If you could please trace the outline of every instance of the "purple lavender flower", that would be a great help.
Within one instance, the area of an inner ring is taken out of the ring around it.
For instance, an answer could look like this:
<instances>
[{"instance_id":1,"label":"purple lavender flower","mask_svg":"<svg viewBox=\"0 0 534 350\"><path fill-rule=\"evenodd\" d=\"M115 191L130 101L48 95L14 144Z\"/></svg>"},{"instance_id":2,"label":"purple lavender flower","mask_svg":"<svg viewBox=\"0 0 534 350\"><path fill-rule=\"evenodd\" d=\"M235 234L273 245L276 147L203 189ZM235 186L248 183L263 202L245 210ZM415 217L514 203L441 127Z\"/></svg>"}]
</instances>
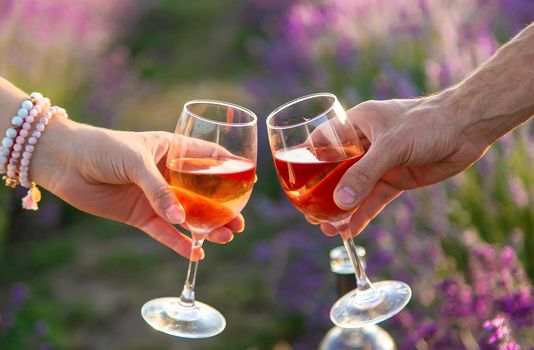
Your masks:
<instances>
[{"instance_id":1,"label":"purple lavender flower","mask_svg":"<svg viewBox=\"0 0 534 350\"><path fill-rule=\"evenodd\" d=\"M51 344L47 342L42 342L38 344L37 349L38 350L52 350L56 348Z\"/></svg>"},{"instance_id":2,"label":"purple lavender flower","mask_svg":"<svg viewBox=\"0 0 534 350\"><path fill-rule=\"evenodd\" d=\"M502 296L497 301L499 309L510 316L514 323L522 327L530 327L534 325L534 297L531 289L526 287Z\"/></svg>"},{"instance_id":3,"label":"purple lavender flower","mask_svg":"<svg viewBox=\"0 0 534 350\"><path fill-rule=\"evenodd\" d=\"M531 23L534 19L534 3L530 1L516 0L501 0L501 5L507 13L509 18L508 22L510 34L514 34L518 31L524 28L527 24Z\"/></svg>"},{"instance_id":4,"label":"purple lavender flower","mask_svg":"<svg viewBox=\"0 0 534 350\"><path fill-rule=\"evenodd\" d=\"M14 304L19 305L27 299L29 293L28 288L24 283L17 282L17 283L12 284L10 288L10 302Z\"/></svg>"},{"instance_id":5,"label":"purple lavender flower","mask_svg":"<svg viewBox=\"0 0 534 350\"><path fill-rule=\"evenodd\" d=\"M516 26L532 13L516 0L468 0L460 2L444 2L436 0L419 0L416 6L408 1L325 0L313 3L295 0L287 2L285 9L276 1L277 21L264 22L264 37L255 38L252 52L262 63L267 75L255 75L253 79L264 81L258 95L269 105L277 105L279 100L318 89L332 90L341 97L350 97L351 103L370 98L410 97L446 87L460 80L494 52L502 35L512 35ZM409 281L414 290L413 300L408 309L391 322L396 325L400 349L414 349L423 344L432 349L471 349L473 339L482 344L482 322L501 314L508 318L510 334L517 338L517 344L533 346L531 316L532 286L512 247L501 248L481 242L476 222L499 212L501 204L493 196L499 176L500 152L494 149L477 166L478 173L460 177L456 187L451 183L404 196L388 206L357 239L368 251L368 273L378 279L390 277ZM320 281L321 267L296 253L295 258L304 260L304 266L287 259L278 288L288 294L294 286L286 288L286 275L298 272L311 275L310 279L303 279L302 286L312 286ZM527 186L519 187L517 181L507 177L503 182L515 199L514 208L526 210L530 199ZM285 242L297 251L320 255L320 242L287 238ZM449 253L441 241L453 241L467 252L467 258L455 251ZM462 203L471 188L482 204ZM509 137L504 143L505 153L512 156L517 148ZM299 301L299 307L315 305L320 302L313 298L314 303ZM463 225L469 225L472 235L461 235L467 228ZM290 231L291 237L299 237L303 233ZM449 218L451 214L461 223L461 227ZM501 345L515 348L513 341ZM268 11L269 4L261 3L262 9Z\"/></svg>"},{"instance_id":6,"label":"purple lavender flower","mask_svg":"<svg viewBox=\"0 0 534 350\"><path fill-rule=\"evenodd\" d=\"M511 331L509 327L508 322L506 318L502 316L498 316L491 320L484 322L483 329L488 333L483 339L481 345L481 350L499 350L504 349L515 350L519 350L520 348L519 344L516 343L511 336Z\"/></svg>"},{"instance_id":7,"label":"purple lavender flower","mask_svg":"<svg viewBox=\"0 0 534 350\"><path fill-rule=\"evenodd\" d=\"M517 176L511 175L508 179L508 187L511 197L515 204L519 208L525 208L529 203L529 196L527 190L522 182Z\"/></svg>"},{"instance_id":8,"label":"purple lavender flower","mask_svg":"<svg viewBox=\"0 0 534 350\"><path fill-rule=\"evenodd\" d=\"M95 1L82 0L78 1L59 0L55 1L35 0L22 0L18 1L2 1L0 12L0 73L18 84L48 91L57 103L62 104L71 99L72 91L85 91L109 77L116 77L121 71L114 71L113 74L99 75L96 68L108 62L101 63L109 51L110 47L136 16L139 1L112 0L108 1L99 0ZM29 15L33 18L30 22L26 20ZM63 84L55 84L59 80Z\"/></svg>"},{"instance_id":9,"label":"purple lavender flower","mask_svg":"<svg viewBox=\"0 0 534 350\"><path fill-rule=\"evenodd\" d=\"M0 310L0 315L3 317L0 317L0 330L8 330L14 325L19 311L28 297L29 293L28 287L24 283L16 282L11 285L9 289L9 294L8 303L2 307L5 307Z\"/></svg>"},{"instance_id":10,"label":"purple lavender flower","mask_svg":"<svg viewBox=\"0 0 534 350\"><path fill-rule=\"evenodd\" d=\"M446 279L438 285L438 289L441 290L445 297L441 307L441 313L452 318L463 318L471 315L473 311L473 296L471 288L463 282L459 276L446 278Z\"/></svg>"},{"instance_id":11,"label":"purple lavender flower","mask_svg":"<svg viewBox=\"0 0 534 350\"><path fill-rule=\"evenodd\" d=\"M34 326L34 330L37 336L42 337L48 334L49 332L49 327L47 323L41 320L40 320L36 322Z\"/></svg>"},{"instance_id":12,"label":"purple lavender flower","mask_svg":"<svg viewBox=\"0 0 534 350\"><path fill-rule=\"evenodd\" d=\"M274 248L272 243L270 242L258 242L254 247L251 253L253 259L257 260L259 262L265 263L270 262L274 255Z\"/></svg>"}]
</instances>

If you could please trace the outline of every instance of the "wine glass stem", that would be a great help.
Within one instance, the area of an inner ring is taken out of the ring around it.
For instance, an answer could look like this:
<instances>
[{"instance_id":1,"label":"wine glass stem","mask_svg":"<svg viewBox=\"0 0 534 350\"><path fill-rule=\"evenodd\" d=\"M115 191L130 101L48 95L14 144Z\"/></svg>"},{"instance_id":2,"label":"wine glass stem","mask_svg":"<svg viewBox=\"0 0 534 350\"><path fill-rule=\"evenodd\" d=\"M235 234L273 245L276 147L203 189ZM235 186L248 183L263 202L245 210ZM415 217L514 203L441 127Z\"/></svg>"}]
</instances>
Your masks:
<instances>
[{"instance_id":1,"label":"wine glass stem","mask_svg":"<svg viewBox=\"0 0 534 350\"><path fill-rule=\"evenodd\" d=\"M361 262L357 253L356 246L354 242L351 233L343 235L341 236L349 238L343 240L344 245L347 251L355 272L357 287L358 291L365 291L371 289L372 287L371 283L367 276L364 268Z\"/></svg>"},{"instance_id":2,"label":"wine glass stem","mask_svg":"<svg viewBox=\"0 0 534 350\"><path fill-rule=\"evenodd\" d=\"M201 249L204 239L205 238L199 239L193 238L187 275L184 285L183 289L179 298L179 302L181 306L186 307L193 307L195 302L195 290L194 292L196 276L199 261L193 259L194 253L197 250Z\"/></svg>"}]
</instances>

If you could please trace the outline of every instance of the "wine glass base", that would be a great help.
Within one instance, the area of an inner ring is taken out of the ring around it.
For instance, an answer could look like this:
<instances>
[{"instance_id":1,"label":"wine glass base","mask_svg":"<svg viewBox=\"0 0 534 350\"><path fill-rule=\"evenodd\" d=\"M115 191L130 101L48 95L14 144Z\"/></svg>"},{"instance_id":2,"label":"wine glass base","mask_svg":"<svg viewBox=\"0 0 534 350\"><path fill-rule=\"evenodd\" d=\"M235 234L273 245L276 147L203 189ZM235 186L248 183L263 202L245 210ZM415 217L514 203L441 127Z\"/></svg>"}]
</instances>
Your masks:
<instances>
[{"instance_id":1,"label":"wine glass base","mask_svg":"<svg viewBox=\"0 0 534 350\"><path fill-rule=\"evenodd\" d=\"M330 329L321 342L318 350L393 350L397 349L392 337L383 329L376 325L369 325L364 327L351 329L346 328L334 327Z\"/></svg>"},{"instance_id":2,"label":"wine glass base","mask_svg":"<svg viewBox=\"0 0 534 350\"><path fill-rule=\"evenodd\" d=\"M330 317L333 323L338 326L344 328L358 328L366 325L379 323L395 315L403 309L409 301L412 293L410 287L403 282L397 281L380 281L373 284L373 288L364 292L359 291L356 289L348 293L339 299L332 307L330 313Z\"/></svg>"},{"instance_id":3,"label":"wine glass base","mask_svg":"<svg viewBox=\"0 0 534 350\"><path fill-rule=\"evenodd\" d=\"M151 300L145 303L141 310L141 315L148 324L155 329L164 333L175 336L185 338L206 338L214 336L223 331L226 325L225 319L219 311L206 304L196 301L193 307L184 307L179 304L179 298L173 297L166 297Z\"/></svg>"}]
</instances>

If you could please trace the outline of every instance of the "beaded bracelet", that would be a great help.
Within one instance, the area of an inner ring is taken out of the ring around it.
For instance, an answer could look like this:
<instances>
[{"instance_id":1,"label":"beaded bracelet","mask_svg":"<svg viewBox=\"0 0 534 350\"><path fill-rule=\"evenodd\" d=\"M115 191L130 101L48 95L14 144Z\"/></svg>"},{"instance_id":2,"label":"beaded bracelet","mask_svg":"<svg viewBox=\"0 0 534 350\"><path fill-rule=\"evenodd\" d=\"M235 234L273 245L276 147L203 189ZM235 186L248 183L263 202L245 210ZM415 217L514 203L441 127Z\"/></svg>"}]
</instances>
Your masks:
<instances>
[{"instance_id":1,"label":"beaded bracelet","mask_svg":"<svg viewBox=\"0 0 534 350\"><path fill-rule=\"evenodd\" d=\"M22 156L23 156L19 170L19 177L20 185L29 189L26 196L22 200L22 208L30 210L38 210L38 203L41 199L41 193L35 182L29 180L28 175L32 156L36 146L50 119L56 115L68 118L66 111L62 108L54 106L46 110L35 127L31 137L29 138Z\"/></svg>"},{"instance_id":2,"label":"beaded bracelet","mask_svg":"<svg viewBox=\"0 0 534 350\"><path fill-rule=\"evenodd\" d=\"M0 173L7 173L3 178L6 185L13 188L18 184L29 189L27 194L22 201L22 207L25 209L38 210L38 204L41 198L41 194L35 183L29 179L29 172L32 156L37 144L49 121L53 116L58 115L69 118L65 110L57 106L51 107L50 100L44 97L39 92L34 92L22 103L17 115L12 120L12 125L6 133L6 137L2 141L2 147L0 150ZM41 115L39 121L35 126L31 134L26 143L26 139L30 134L33 122Z\"/></svg>"},{"instance_id":3,"label":"beaded bracelet","mask_svg":"<svg viewBox=\"0 0 534 350\"><path fill-rule=\"evenodd\" d=\"M30 97L34 98L35 103L32 108L24 119L24 121L15 140L7 166L6 185L14 188L20 182L17 178L17 168L25 141L31 130L34 121L40 113L48 109L50 105L50 100L37 93L33 93Z\"/></svg>"},{"instance_id":4,"label":"beaded bracelet","mask_svg":"<svg viewBox=\"0 0 534 350\"><path fill-rule=\"evenodd\" d=\"M15 143L15 139L19 132L19 128L23 125L25 117L29 115L31 111L34 106L34 99L31 95L21 103L21 108L17 111L17 115L14 116L11 121L11 126L7 129L6 133L6 137L2 140L2 146L0 149L0 174L4 174L8 171L6 167L8 162L9 156Z\"/></svg>"},{"instance_id":5,"label":"beaded bracelet","mask_svg":"<svg viewBox=\"0 0 534 350\"><path fill-rule=\"evenodd\" d=\"M32 136L28 139L28 143L26 144L25 149L22 155L21 164L19 171L19 177L20 185L27 188L35 187L35 183L28 179L28 173L32 156L36 146L49 121L53 116L58 115L68 118L66 111L62 108L55 106L48 108L35 127Z\"/></svg>"},{"instance_id":6,"label":"beaded bracelet","mask_svg":"<svg viewBox=\"0 0 534 350\"><path fill-rule=\"evenodd\" d=\"M43 115L40 119L35 128L24 149L24 152L22 152L22 157L18 173L19 177L19 181L20 185L27 188L31 188L31 183L28 179L28 173L30 161L37 142L45 128L45 126L52 115L53 116L58 110L57 106L48 108L49 104L48 104Z\"/></svg>"}]
</instances>

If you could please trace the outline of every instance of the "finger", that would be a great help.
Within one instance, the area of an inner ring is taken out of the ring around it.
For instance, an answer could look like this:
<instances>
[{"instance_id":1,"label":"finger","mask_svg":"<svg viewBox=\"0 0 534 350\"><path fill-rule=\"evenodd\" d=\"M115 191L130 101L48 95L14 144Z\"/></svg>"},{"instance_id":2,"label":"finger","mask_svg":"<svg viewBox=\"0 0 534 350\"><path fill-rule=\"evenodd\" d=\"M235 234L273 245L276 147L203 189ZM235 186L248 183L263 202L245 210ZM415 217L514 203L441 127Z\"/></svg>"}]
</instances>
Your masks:
<instances>
[{"instance_id":1,"label":"finger","mask_svg":"<svg viewBox=\"0 0 534 350\"><path fill-rule=\"evenodd\" d=\"M206 238L211 242L223 244L231 242L233 240L234 236L232 232L229 228L225 227L219 227L208 234Z\"/></svg>"},{"instance_id":2,"label":"finger","mask_svg":"<svg viewBox=\"0 0 534 350\"><path fill-rule=\"evenodd\" d=\"M348 144L359 147L364 150L368 149L370 145L371 133L369 121L374 118L380 105L380 101L366 101L349 110L344 114L339 110L339 119L333 119L328 123L323 123L314 129L305 143L317 147L334 144Z\"/></svg>"},{"instance_id":3,"label":"finger","mask_svg":"<svg viewBox=\"0 0 534 350\"><path fill-rule=\"evenodd\" d=\"M224 226L225 227L220 227L215 229L205 236L204 238L211 242L216 243L224 244L229 242L233 240L234 236L232 230ZM191 232L191 231L187 224L184 223L184 224L179 225L182 227L187 230Z\"/></svg>"},{"instance_id":4,"label":"finger","mask_svg":"<svg viewBox=\"0 0 534 350\"><path fill-rule=\"evenodd\" d=\"M316 225L320 223L320 221L311 216L307 215L305 215L305 219L311 224Z\"/></svg>"},{"instance_id":5,"label":"finger","mask_svg":"<svg viewBox=\"0 0 534 350\"><path fill-rule=\"evenodd\" d=\"M235 156L225 148L216 143L196 138L188 137L182 135L170 134L170 143L168 151L170 158L211 158L215 159L223 157L231 157Z\"/></svg>"},{"instance_id":6,"label":"finger","mask_svg":"<svg viewBox=\"0 0 534 350\"><path fill-rule=\"evenodd\" d=\"M157 167L153 162L148 161L139 170L139 176L137 176L137 184L142 190L156 213L161 217L174 224L180 224L184 222L185 218L185 213L183 208L179 202Z\"/></svg>"},{"instance_id":7,"label":"finger","mask_svg":"<svg viewBox=\"0 0 534 350\"><path fill-rule=\"evenodd\" d=\"M233 237L233 232L238 232L239 229L241 233L244 228L244 220L242 216L238 214L234 219L224 226L215 229L209 233L206 237L209 241L216 243L226 243L230 241ZM179 226L191 232L191 230L187 224L185 222ZM219 229L224 229L223 231L219 231ZM231 235L232 237L228 237Z\"/></svg>"},{"instance_id":8,"label":"finger","mask_svg":"<svg viewBox=\"0 0 534 350\"><path fill-rule=\"evenodd\" d=\"M322 223L320 227L324 234L328 236L335 236L338 234L338 230L332 225L327 223Z\"/></svg>"},{"instance_id":9,"label":"finger","mask_svg":"<svg viewBox=\"0 0 534 350\"><path fill-rule=\"evenodd\" d=\"M338 184L334 193L334 199L336 203L341 209L348 210L352 209L362 201L368 195L375 185L386 172L397 165L395 157L393 154L394 149L390 147L383 141L376 140L370 147L367 153L358 161L347 170Z\"/></svg>"},{"instance_id":10,"label":"finger","mask_svg":"<svg viewBox=\"0 0 534 350\"><path fill-rule=\"evenodd\" d=\"M368 196L364 200L352 216L350 224L353 235L354 236L360 233L369 223L369 222L379 214L387 204L400 195L403 192L383 181L379 181Z\"/></svg>"},{"instance_id":11,"label":"finger","mask_svg":"<svg viewBox=\"0 0 534 350\"><path fill-rule=\"evenodd\" d=\"M363 150L368 149L370 144L368 138L361 129L348 120L343 120L343 121L335 119L328 123L324 123L314 129L306 141L304 145L314 147L328 146L333 144L348 145L356 146Z\"/></svg>"},{"instance_id":12,"label":"finger","mask_svg":"<svg viewBox=\"0 0 534 350\"><path fill-rule=\"evenodd\" d=\"M240 214L238 214L235 218L225 225L229 230L233 232L240 233L244 231L245 225L244 217Z\"/></svg>"},{"instance_id":13,"label":"finger","mask_svg":"<svg viewBox=\"0 0 534 350\"><path fill-rule=\"evenodd\" d=\"M173 226L158 216L155 216L142 226L139 228L149 235L163 244L169 247L181 255L187 258L190 258L191 250L191 239L182 233ZM204 259L204 251L201 249L196 249L192 260Z\"/></svg>"}]
</instances>

